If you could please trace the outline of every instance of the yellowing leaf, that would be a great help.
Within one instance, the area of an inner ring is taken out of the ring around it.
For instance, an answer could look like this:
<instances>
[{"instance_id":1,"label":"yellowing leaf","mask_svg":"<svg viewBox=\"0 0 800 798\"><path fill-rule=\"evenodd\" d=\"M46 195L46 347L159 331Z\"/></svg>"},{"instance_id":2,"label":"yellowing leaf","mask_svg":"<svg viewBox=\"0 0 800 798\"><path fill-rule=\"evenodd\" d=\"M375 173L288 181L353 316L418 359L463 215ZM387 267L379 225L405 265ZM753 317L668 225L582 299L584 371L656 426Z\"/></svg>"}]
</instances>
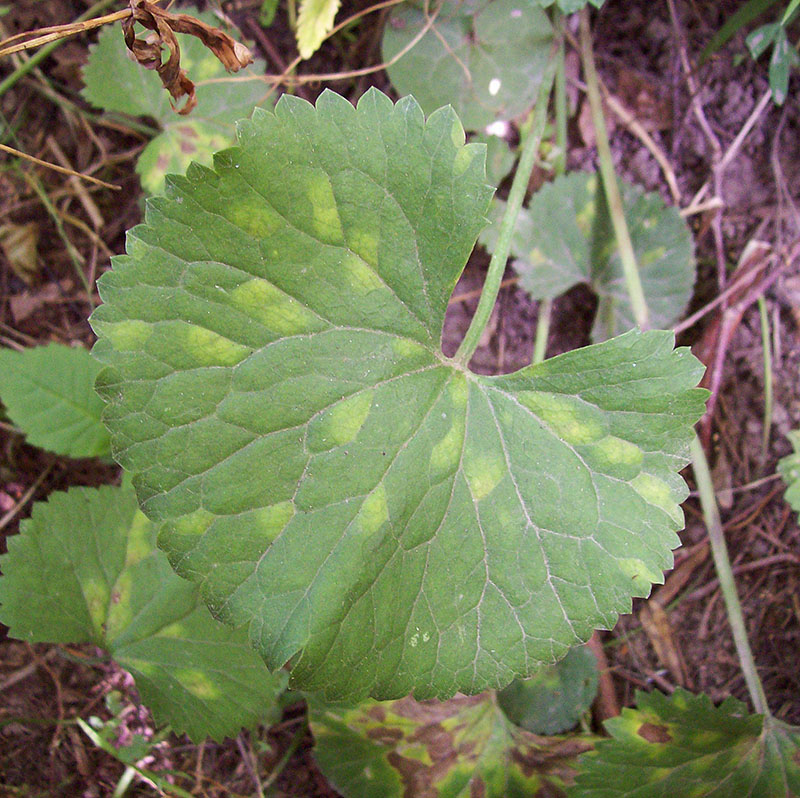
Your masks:
<instances>
[{"instance_id":1,"label":"yellowing leaf","mask_svg":"<svg viewBox=\"0 0 800 798\"><path fill-rule=\"evenodd\" d=\"M319 47L333 28L334 17L340 6L340 0L301 0L298 16L297 27L297 43L300 54L303 59L309 58Z\"/></svg>"}]
</instances>

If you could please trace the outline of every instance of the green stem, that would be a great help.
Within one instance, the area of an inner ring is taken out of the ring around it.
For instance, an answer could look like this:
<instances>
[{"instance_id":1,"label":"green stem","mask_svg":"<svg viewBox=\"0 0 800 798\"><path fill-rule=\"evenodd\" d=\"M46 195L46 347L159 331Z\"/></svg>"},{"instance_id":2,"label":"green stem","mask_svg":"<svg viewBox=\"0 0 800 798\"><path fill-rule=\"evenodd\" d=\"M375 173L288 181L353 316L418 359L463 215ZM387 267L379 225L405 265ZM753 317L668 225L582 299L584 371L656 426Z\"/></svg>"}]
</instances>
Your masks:
<instances>
[{"instance_id":1,"label":"green stem","mask_svg":"<svg viewBox=\"0 0 800 798\"><path fill-rule=\"evenodd\" d=\"M556 143L557 153L554 163L554 169L556 176L564 175L566 169L566 159L568 135L567 130L568 122L566 84L565 46L563 34L564 30L564 15L556 12L554 23L560 39L557 57L557 67L555 77L554 98ZM534 364L542 362L546 356L546 349L551 319L552 307L552 300L547 299L539 301L535 341L532 360Z\"/></svg>"},{"instance_id":2,"label":"green stem","mask_svg":"<svg viewBox=\"0 0 800 798\"><path fill-rule=\"evenodd\" d=\"M580 32L581 54L596 139L600 172L618 247L625 281L635 319L638 326L644 330L649 328L649 314L638 271L634 250L625 218L621 195L614 170L609 141L603 113L601 96L593 52L588 8L584 7L580 12Z\"/></svg>"},{"instance_id":3,"label":"green stem","mask_svg":"<svg viewBox=\"0 0 800 798\"><path fill-rule=\"evenodd\" d=\"M552 305L552 300L549 299L539 300L536 331L532 361L533 364L541 363L545 358L551 317Z\"/></svg>"},{"instance_id":4,"label":"green stem","mask_svg":"<svg viewBox=\"0 0 800 798\"><path fill-rule=\"evenodd\" d=\"M0 83L0 97L46 58L66 40L65 38L53 41L43 46L26 60ZM116 0L100 0L74 21L82 22L93 17L118 1Z\"/></svg>"},{"instance_id":5,"label":"green stem","mask_svg":"<svg viewBox=\"0 0 800 798\"><path fill-rule=\"evenodd\" d=\"M694 472L707 529L713 559L740 663L755 711L767 718L771 717L764 691L756 667L748 639L740 602L736 589L712 482L709 466L701 444L695 435L691 445L691 453Z\"/></svg>"},{"instance_id":6,"label":"green stem","mask_svg":"<svg viewBox=\"0 0 800 798\"><path fill-rule=\"evenodd\" d=\"M464 366L468 364L488 323L496 301L509 253L512 235L534 165L537 159L546 122L549 99L553 85L557 62L556 57L551 57L545 70L536 103L531 129L525 141L509 194L506 210L500 224L497 243L489 265L487 275L476 312L454 359Z\"/></svg>"},{"instance_id":7,"label":"green stem","mask_svg":"<svg viewBox=\"0 0 800 798\"><path fill-rule=\"evenodd\" d=\"M560 37L559 48L557 58L557 69L555 79L555 97L554 101L556 122L556 144L558 153L554 163L555 174L559 176L565 173L568 135L567 130L568 123L566 81L565 44L563 36L564 24L564 14L557 14L555 24Z\"/></svg>"},{"instance_id":8,"label":"green stem","mask_svg":"<svg viewBox=\"0 0 800 798\"><path fill-rule=\"evenodd\" d=\"M767 458L773 413L773 392L772 355L770 341L770 330L766 302L762 295L758 299L761 328L764 377L764 404L761 460L762 468Z\"/></svg>"}]
</instances>

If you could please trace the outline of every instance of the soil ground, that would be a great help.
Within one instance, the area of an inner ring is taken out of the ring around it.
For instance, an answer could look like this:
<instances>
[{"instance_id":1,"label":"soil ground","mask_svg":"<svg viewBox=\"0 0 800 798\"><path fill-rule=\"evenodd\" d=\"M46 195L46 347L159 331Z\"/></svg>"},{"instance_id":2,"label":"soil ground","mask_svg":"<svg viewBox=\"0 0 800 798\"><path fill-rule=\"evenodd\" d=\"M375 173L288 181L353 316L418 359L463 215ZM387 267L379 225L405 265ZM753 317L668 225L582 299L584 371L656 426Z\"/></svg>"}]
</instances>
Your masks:
<instances>
[{"instance_id":1,"label":"soil ground","mask_svg":"<svg viewBox=\"0 0 800 798\"><path fill-rule=\"evenodd\" d=\"M768 87L766 65L748 58L742 31L701 66L696 66L701 48L742 3L679 1L674 20L666 2L612 1L595 17L595 47L601 75L612 93L647 128L674 173L683 208L708 180L723 207L690 216L700 271L690 312L702 308L719 294L718 262L732 270L750 241L761 241L772 250L767 273L775 277L763 292L773 348L774 405L767 450L762 454L765 379L759 311L751 296L738 319L713 310L678 337L708 364L720 353L724 371L707 438L726 534L752 646L771 708L779 718L800 725L800 531L775 473L777 459L791 451L785 433L800 426L800 218L800 110L795 79L784 107L766 103L724 172L713 170L757 108ZM0 175L0 223L37 224L35 271L24 275L0 255L0 342L5 346L28 346L54 341L92 345L87 318L97 300L76 278L75 258L91 284L124 246L124 231L141 219L141 193L133 165L146 139L122 121L102 118L80 99L81 71L91 34L69 41L0 98L5 142L51 162L60 156L79 170L94 169L124 190L117 193L91 187L87 203L67 177L4 156ZM112 689L122 692L128 732L153 731L149 717L137 707L129 679L111 664L83 665L92 651L0 641L0 796L109 796L124 766L92 745L74 725L59 723L77 717L110 717L104 698ZM685 503L687 523L674 569L649 602L638 601L613 631L601 634L619 703L633 705L635 690L684 686L719 700L729 695L748 701L695 497ZM266 776L300 740L273 784L274 796L336 796L314 765L301 706L288 707L281 723L221 744L195 745L173 735L157 746L147 767L182 772L179 784L201 796L255 795L254 772ZM34 502L68 486L105 484L118 478L116 467L55 457L29 446L6 425L0 427L0 552ZM538 310L509 274L490 325L472 367L484 373L510 372L530 362ZM325 45L300 71L305 74L352 70L378 64L384 12L376 12ZM619 175L674 202L650 150L609 111L614 156ZM587 344L596 300L582 287L555 301L547 351L551 356ZM293 40L282 9L268 30L258 29L258 0L239 0L222 4L257 42L256 48L275 72L295 56ZM0 20L4 35L71 21L92 5L88 0L18 0ZM444 351L453 352L473 313L488 257L477 249L455 292L445 330ZM597 155L586 121L576 53L568 57L573 108L568 159L570 168L594 170ZM326 84L354 100L371 85L393 92L383 70ZM134 783L128 795L154 795L153 787ZM345 2L339 19L369 4ZM311 101L324 86L311 83L301 91ZM731 321L729 338L718 336L723 319ZM0 77L12 71L8 61L0 65ZM682 58L693 66L688 80Z\"/></svg>"}]
</instances>

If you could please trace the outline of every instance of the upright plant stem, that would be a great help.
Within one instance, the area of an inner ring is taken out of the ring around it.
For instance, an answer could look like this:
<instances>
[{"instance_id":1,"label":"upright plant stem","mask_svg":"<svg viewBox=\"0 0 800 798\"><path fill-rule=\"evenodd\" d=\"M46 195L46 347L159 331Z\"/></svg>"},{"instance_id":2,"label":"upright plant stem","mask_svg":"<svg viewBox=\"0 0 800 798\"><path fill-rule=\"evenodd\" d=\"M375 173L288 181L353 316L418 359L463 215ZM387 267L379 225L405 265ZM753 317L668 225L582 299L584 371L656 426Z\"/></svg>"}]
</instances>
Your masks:
<instances>
[{"instance_id":1,"label":"upright plant stem","mask_svg":"<svg viewBox=\"0 0 800 798\"><path fill-rule=\"evenodd\" d=\"M691 444L691 453L695 477L707 527L709 540L716 571L726 608L739 660L755 711L769 718L770 714L762 684L758 675L747 635L740 602L736 589L708 464L705 454L699 439L695 436Z\"/></svg>"},{"instance_id":2,"label":"upright plant stem","mask_svg":"<svg viewBox=\"0 0 800 798\"><path fill-rule=\"evenodd\" d=\"M581 53L588 98L590 102L601 176L618 247L625 281L636 323L643 330L649 328L649 314L639 275L632 243L625 219L621 195L614 170L609 141L603 113L601 96L594 58L588 8L584 7L580 12L580 31Z\"/></svg>"},{"instance_id":3,"label":"upright plant stem","mask_svg":"<svg viewBox=\"0 0 800 798\"><path fill-rule=\"evenodd\" d=\"M768 451L773 412L773 389L772 354L770 340L770 329L766 301L762 295L758 297L762 343L762 351L764 375L764 404L761 458L761 467L765 463Z\"/></svg>"},{"instance_id":4,"label":"upright plant stem","mask_svg":"<svg viewBox=\"0 0 800 798\"><path fill-rule=\"evenodd\" d=\"M554 105L555 109L555 124L557 155L554 162L554 171L557 176L563 175L566 170L567 132L567 107L566 84L565 49L563 33L564 23L564 15L556 11L555 18L555 27L560 38L557 56L557 65L555 77ZM551 318L552 306L552 300L548 299L539 300L536 331L532 360L533 364L542 362L545 358Z\"/></svg>"},{"instance_id":5,"label":"upright plant stem","mask_svg":"<svg viewBox=\"0 0 800 798\"><path fill-rule=\"evenodd\" d=\"M549 60L539 90L530 132L523 146L519 164L510 189L506 210L500 224L497 243L489 265L487 275L475 314L464 338L454 357L456 361L466 366L470 360L488 323L496 301L509 252L513 232L539 150L547 118L547 110L558 60L553 55Z\"/></svg>"}]
</instances>

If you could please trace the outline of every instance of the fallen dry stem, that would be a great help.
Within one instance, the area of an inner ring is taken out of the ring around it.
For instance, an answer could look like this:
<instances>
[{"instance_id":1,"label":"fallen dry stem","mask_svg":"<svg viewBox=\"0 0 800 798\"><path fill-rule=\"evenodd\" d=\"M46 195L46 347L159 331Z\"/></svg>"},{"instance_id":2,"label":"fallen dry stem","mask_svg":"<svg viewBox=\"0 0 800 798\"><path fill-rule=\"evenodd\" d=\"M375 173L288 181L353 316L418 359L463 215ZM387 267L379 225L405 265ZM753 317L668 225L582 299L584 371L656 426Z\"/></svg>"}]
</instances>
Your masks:
<instances>
[{"instance_id":1,"label":"fallen dry stem","mask_svg":"<svg viewBox=\"0 0 800 798\"><path fill-rule=\"evenodd\" d=\"M106 188L114 190L121 190L121 186L111 184L94 177L76 171L70 168L63 167L38 158L6 145L0 143L0 150L8 154L25 159L39 165L69 176L86 180Z\"/></svg>"}]
</instances>

